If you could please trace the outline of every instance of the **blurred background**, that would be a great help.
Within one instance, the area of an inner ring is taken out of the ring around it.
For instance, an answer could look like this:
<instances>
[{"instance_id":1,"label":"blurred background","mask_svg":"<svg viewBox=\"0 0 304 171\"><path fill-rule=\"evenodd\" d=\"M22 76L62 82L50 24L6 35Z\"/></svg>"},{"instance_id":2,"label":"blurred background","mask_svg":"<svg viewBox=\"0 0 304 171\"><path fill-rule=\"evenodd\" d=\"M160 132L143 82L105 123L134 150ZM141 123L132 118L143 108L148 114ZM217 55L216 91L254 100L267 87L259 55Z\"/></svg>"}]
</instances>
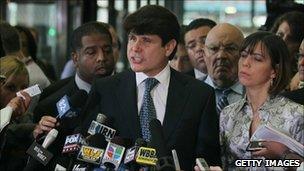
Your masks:
<instances>
[{"instance_id":1,"label":"blurred background","mask_svg":"<svg viewBox=\"0 0 304 171\"><path fill-rule=\"evenodd\" d=\"M187 24L194 19L202 17L211 19L217 22L228 22L239 26L246 35L250 34L258 29L264 30L268 30L274 19L279 15L298 8L304 4L304 0L209 0L1 0L1 19L13 25L21 25L32 28L32 30L38 43L38 52L37 57L41 60L45 61L53 65L57 79L59 78L65 63L70 59L69 40L70 35L74 29L83 23L90 21L99 21L106 22L114 26L121 41L120 59L117 65L118 71L121 71L128 67L126 55L126 34L122 28L122 22L125 16L134 11L142 6L149 4L157 4L166 7L176 14L181 24Z\"/></svg>"}]
</instances>

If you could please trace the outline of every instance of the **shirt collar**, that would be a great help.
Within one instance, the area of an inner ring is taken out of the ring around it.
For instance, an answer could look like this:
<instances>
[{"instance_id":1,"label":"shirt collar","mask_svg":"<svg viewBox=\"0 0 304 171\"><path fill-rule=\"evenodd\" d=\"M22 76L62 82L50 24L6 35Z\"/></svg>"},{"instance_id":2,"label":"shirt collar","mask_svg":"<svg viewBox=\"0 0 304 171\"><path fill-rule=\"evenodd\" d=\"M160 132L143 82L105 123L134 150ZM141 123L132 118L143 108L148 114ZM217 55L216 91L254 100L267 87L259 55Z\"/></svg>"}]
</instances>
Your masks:
<instances>
[{"instance_id":1,"label":"shirt collar","mask_svg":"<svg viewBox=\"0 0 304 171\"><path fill-rule=\"evenodd\" d=\"M268 110L268 108L272 107L274 103L276 98L278 97L276 96L268 96L266 100L259 109L266 110ZM249 104L249 102L246 95L245 94L244 98L243 98L238 102L238 106L236 107L235 112L240 112L240 110L242 110L245 105Z\"/></svg>"},{"instance_id":2,"label":"shirt collar","mask_svg":"<svg viewBox=\"0 0 304 171\"><path fill-rule=\"evenodd\" d=\"M204 73L194 68L194 74L196 79L202 80L206 78L207 74Z\"/></svg>"},{"instance_id":3,"label":"shirt collar","mask_svg":"<svg viewBox=\"0 0 304 171\"><path fill-rule=\"evenodd\" d=\"M161 83L159 84L168 85L170 77L170 71L171 73L170 68L168 63L165 68L163 70L153 77L154 78L156 79ZM136 72L136 83L138 87L147 77L148 79L148 76L142 72Z\"/></svg>"},{"instance_id":4,"label":"shirt collar","mask_svg":"<svg viewBox=\"0 0 304 171\"><path fill-rule=\"evenodd\" d=\"M236 83L235 83L230 87L228 87L236 93L242 95L244 94L244 88L239 82L238 80ZM211 86L215 89L219 89L217 90L221 89L217 87L213 82L210 76L208 75L205 81L205 83L209 84Z\"/></svg>"},{"instance_id":5,"label":"shirt collar","mask_svg":"<svg viewBox=\"0 0 304 171\"><path fill-rule=\"evenodd\" d=\"M91 88L91 84L88 83L84 81L79 77L77 73L75 75L75 81L77 86L80 90L84 90L88 93L89 93Z\"/></svg>"}]
</instances>

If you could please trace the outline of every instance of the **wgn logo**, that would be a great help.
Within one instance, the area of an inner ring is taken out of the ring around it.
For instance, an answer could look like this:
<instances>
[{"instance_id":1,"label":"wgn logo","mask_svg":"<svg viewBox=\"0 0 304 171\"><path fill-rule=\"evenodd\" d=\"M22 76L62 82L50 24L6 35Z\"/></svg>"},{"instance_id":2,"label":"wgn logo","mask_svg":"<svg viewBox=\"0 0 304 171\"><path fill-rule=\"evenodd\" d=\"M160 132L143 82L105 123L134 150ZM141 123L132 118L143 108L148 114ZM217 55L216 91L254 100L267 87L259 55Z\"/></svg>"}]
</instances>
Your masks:
<instances>
[{"instance_id":1,"label":"wgn logo","mask_svg":"<svg viewBox=\"0 0 304 171\"><path fill-rule=\"evenodd\" d=\"M58 114L60 118L68 111L70 110L70 104L69 104L67 95L63 96L56 104L57 110L58 110Z\"/></svg>"}]
</instances>

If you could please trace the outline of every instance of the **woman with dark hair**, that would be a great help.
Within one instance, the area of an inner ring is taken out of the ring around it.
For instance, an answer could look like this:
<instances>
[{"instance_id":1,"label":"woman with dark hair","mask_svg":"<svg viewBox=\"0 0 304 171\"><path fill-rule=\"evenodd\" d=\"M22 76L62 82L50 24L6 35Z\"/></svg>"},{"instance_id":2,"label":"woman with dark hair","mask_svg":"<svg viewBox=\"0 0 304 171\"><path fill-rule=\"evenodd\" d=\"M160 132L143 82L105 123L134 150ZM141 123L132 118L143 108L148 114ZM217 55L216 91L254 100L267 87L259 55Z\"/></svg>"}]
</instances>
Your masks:
<instances>
[{"instance_id":1,"label":"woman with dark hair","mask_svg":"<svg viewBox=\"0 0 304 171\"><path fill-rule=\"evenodd\" d=\"M288 12L279 17L275 22L271 30L274 33L282 38L286 44L288 48L290 56L289 57L291 63L292 71L292 77L297 71L297 62L295 58L296 55L302 40L304 37L304 24L303 20L304 18L304 14L303 12L295 11L291 11L293 12Z\"/></svg>"},{"instance_id":2,"label":"woman with dark hair","mask_svg":"<svg viewBox=\"0 0 304 171\"><path fill-rule=\"evenodd\" d=\"M290 153L289 149L284 145L280 143L271 141L266 141L261 143L263 149L251 152L245 150L250 140L258 140L253 135L258 127L266 125L287 132L290 137L303 144L304 142L304 122L303 105L298 104L278 95L286 86L289 82L288 63L288 51L286 45L281 38L271 33L265 32L258 32L250 35L245 39L240 49L239 69L238 74L240 83L246 88L246 94L245 98L224 108L220 115L220 132L223 161L225 170L230 169L235 167L234 162L237 159L242 159L259 158L263 157L271 159L280 159L284 158L285 154Z\"/></svg>"}]
</instances>

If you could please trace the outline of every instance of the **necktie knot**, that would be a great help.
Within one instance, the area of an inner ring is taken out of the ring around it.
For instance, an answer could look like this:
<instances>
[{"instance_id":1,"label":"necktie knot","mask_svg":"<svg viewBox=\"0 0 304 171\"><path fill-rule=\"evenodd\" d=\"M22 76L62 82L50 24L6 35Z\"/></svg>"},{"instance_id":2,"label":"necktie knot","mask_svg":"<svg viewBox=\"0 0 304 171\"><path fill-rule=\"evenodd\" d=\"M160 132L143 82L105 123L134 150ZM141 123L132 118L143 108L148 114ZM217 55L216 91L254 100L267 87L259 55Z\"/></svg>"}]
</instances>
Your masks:
<instances>
[{"instance_id":1,"label":"necktie knot","mask_svg":"<svg viewBox=\"0 0 304 171\"><path fill-rule=\"evenodd\" d=\"M146 79L145 80L145 91L150 92L159 82L157 79L153 78L148 78Z\"/></svg>"},{"instance_id":2,"label":"necktie knot","mask_svg":"<svg viewBox=\"0 0 304 171\"><path fill-rule=\"evenodd\" d=\"M225 106L229 105L228 98L227 100L228 95L233 91L229 88L227 89L222 90L222 96L218 99L217 106L216 106L218 114L220 114L220 113L224 107L227 107Z\"/></svg>"}]
</instances>

